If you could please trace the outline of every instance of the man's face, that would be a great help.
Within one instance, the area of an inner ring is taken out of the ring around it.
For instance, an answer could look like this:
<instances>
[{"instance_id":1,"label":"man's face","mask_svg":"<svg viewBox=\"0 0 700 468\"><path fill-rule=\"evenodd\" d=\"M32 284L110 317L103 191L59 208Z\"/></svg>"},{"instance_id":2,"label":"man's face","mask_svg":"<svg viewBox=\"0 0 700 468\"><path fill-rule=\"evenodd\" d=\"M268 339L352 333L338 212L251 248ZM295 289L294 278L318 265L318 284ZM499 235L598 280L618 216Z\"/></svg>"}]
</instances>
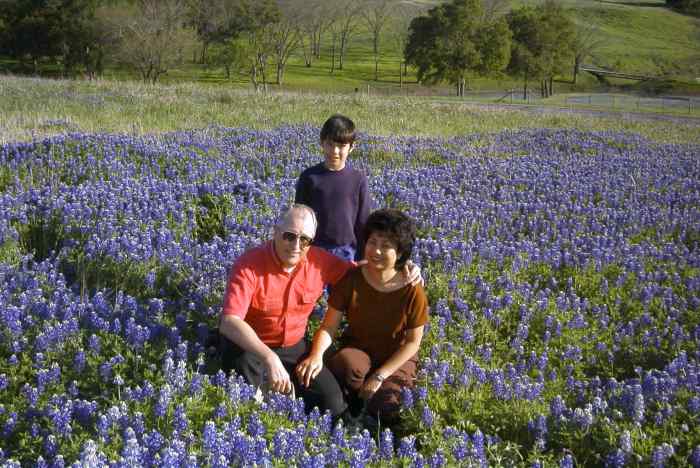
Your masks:
<instances>
[{"instance_id":1,"label":"man's face","mask_svg":"<svg viewBox=\"0 0 700 468\"><path fill-rule=\"evenodd\" d=\"M313 220L309 213L305 211L300 210L294 212L290 217L274 229L274 244L275 252L280 261L285 268L290 268L294 267L304 258L310 247L310 242L313 238L315 234L315 229Z\"/></svg>"},{"instance_id":2,"label":"man's face","mask_svg":"<svg viewBox=\"0 0 700 468\"><path fill-rule=\"evenodd\" d=\"M346 143L336 142L329 139L321 140L321 146L324 153L325 164L328 169L334 171L342 170L345 166L348 155L353 151L353 145L350 143Z\"/></svg>"}]
</instances>

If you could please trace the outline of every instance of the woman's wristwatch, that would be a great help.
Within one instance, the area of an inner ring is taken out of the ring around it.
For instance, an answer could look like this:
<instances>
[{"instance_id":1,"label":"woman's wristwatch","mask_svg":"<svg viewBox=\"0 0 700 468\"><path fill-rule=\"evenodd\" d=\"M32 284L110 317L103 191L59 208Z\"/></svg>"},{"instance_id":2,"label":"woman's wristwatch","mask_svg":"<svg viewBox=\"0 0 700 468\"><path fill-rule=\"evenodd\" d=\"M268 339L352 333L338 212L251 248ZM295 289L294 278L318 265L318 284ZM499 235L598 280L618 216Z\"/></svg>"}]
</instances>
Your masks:
<instances>
[{"instance_id":1,"label":"woman's wristwatch","mask_svg":"<svg viewBox=\"0 0 700 468\"><path fill-rule=\"evenodd\" d=\"M378 372L374 373L374 379L379 382L382 383L386 378L384 375Z\"/></svg>"}]
</instances>

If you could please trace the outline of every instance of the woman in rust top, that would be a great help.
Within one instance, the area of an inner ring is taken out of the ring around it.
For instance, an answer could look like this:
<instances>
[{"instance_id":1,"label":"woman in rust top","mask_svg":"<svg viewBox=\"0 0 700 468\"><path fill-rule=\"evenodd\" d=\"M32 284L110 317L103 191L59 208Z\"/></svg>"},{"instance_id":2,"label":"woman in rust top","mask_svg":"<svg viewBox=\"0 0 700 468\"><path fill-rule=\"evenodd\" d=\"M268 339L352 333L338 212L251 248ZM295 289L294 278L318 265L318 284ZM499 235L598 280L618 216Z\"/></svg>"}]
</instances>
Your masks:
<instances>
[{"instance_id":1,"label":"woman in rust top","mask_svg":"<svg viewBox=\"0 0 700 468\"><path fill-rule=\"evenodd\" d=\"M367 221L364 237L364 257L367 263L351 270L333 288L328 302L329 306L323 322L314 336L310 355L297 366L297 375L307 387L323 367L323 355L336 335L344 313L348 324L341 339L341 349L327 361L327 365L345 389L349 398L351 411L364 401L369 415L380 418L385 424L395 422L400 406L400 390L402 386L413 386L416 375L417 353L422 339L424 326L428 321L428 308L426 295L421 285L413 286L405 283L401 270L410 256L415 241L416 229L414 221L398 210L384 209L372 212Z\"/></svg>"}]
</instances>

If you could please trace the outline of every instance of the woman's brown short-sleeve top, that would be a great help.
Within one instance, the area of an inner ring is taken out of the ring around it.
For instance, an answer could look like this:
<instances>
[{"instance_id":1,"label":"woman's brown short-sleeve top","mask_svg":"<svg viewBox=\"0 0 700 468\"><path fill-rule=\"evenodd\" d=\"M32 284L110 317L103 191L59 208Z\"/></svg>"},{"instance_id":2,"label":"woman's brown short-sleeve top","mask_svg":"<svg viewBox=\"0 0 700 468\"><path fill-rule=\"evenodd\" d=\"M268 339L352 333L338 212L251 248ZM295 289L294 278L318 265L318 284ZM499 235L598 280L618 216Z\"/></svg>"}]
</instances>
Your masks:
<instances>
[{"instance_id":1,"label":"woman's brown short-sleeve top","mask_svg":"<svg viewBox=\"0 0 700 468\"><path fill-rule=\"evenodd\" d=\"M426 296L422 286L407 285L397 290L389 292L381 292L369 285L361 271L361 266L349 271L332 289L329 300L329 305L337 310L345 312L348 324L342 339L342 346L358 348L368 353L373 362L373 366L380 365L396 352L402 343L407 330L425 325L428 321L428 305Z\"/></svg>"}]
</instances>

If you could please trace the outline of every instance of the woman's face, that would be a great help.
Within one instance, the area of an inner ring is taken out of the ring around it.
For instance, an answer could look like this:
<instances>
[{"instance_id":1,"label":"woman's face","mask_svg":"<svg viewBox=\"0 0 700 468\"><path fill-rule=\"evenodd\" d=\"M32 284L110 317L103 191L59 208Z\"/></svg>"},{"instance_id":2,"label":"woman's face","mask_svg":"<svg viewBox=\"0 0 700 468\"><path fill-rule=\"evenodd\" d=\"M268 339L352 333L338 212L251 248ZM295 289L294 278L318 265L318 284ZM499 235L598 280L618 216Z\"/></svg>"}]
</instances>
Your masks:
<instances>
[{"instance_id":1,"label":"woman's face","mask_svg":"<svg viewBox=\"0 0 700 468\"><path fill-rule=\"evenodd\" d=\"M366 243L364 255L368 266L375 269L380 270L394 269L399 254L396 242L389 238L384 233L374 231L369 237Z\"/></svg>"}]
</instances>

